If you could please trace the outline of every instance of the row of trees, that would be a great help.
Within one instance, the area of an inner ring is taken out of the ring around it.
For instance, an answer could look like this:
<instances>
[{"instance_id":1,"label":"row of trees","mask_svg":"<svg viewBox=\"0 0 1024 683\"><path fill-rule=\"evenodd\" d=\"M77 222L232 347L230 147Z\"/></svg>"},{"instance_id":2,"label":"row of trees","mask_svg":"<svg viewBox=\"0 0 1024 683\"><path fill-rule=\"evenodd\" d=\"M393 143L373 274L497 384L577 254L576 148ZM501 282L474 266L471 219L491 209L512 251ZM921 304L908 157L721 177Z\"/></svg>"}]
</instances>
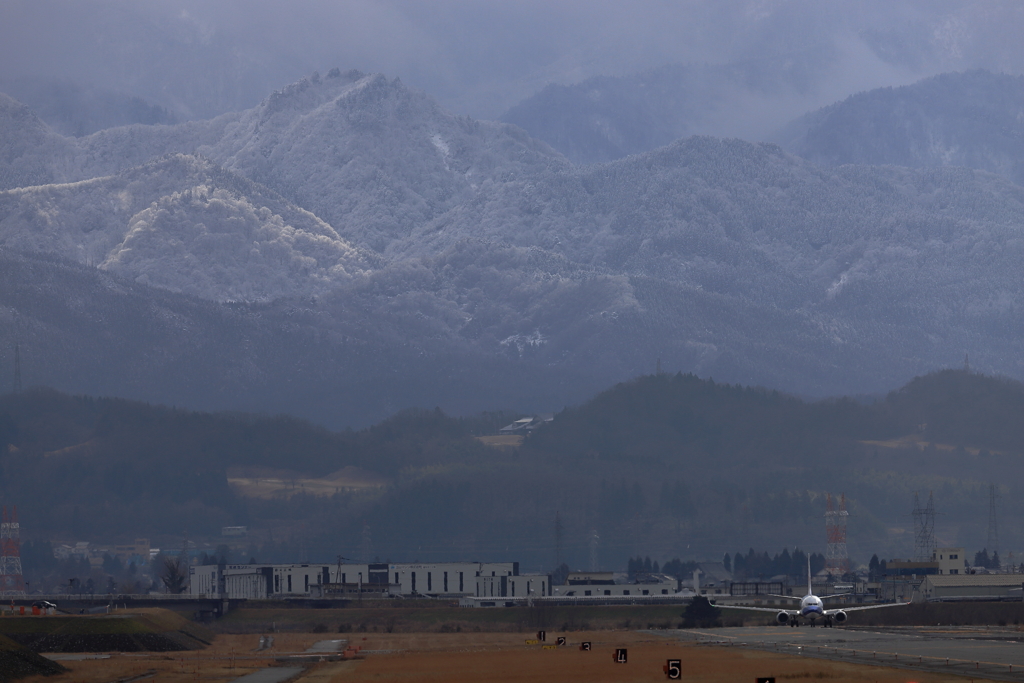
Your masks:
<instances>
[{"instance_id":1,"label":"row of trees","mask_svg":"<svg viewBox=\"0 0 1024 683\"><path fill-rule=\"evenodd\" d=\"M791 553L787 548L771 557L766 551L759 553L750 548L746 554L736 553L733 557L726 553L723 558L724 567L733 573L734 578L741 580L746 579L763 580L782 575L791 578L807 578L808 555L798 548ZM825 568L825 556L819 553L811 553L810 558L811 573L815 574Z\"/></svg>"}]
</instances>

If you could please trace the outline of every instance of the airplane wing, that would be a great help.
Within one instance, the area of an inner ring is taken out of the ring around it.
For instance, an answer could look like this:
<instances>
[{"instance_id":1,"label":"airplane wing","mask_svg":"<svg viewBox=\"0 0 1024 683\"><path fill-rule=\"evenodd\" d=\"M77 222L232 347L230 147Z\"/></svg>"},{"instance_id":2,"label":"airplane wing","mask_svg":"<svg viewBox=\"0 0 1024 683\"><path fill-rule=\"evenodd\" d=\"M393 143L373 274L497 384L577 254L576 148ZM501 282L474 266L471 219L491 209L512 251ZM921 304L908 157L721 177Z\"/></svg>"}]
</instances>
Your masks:
<instances>
[{"instance_id":1,"label":"airplane wing","mask_svg":"<svg viewBox=\"0 0 1024 683\"><path fill-rule=\"evenodd\" d=\"M832 608L824 610L824 614L827 616L839 611L848 612L891 607L904 606L911 604L910 602L902 602L900 603L890 603L870 605L866 605L850 607Z\"/></svg>"},{"instance_id":2,"label":"airplane wing","mask_svg":"<svg viewBox=\"0 0 1024 683\"><path fill-rule=\"evenodd\" d=\"M758 607L738 605L714 605L721 609L732 609L752 611L768 612L776 614L780 612L785 612L792 616L797 616L800 614L799 610L793 610L781 608Z\"/></svg>"}]
</instances>

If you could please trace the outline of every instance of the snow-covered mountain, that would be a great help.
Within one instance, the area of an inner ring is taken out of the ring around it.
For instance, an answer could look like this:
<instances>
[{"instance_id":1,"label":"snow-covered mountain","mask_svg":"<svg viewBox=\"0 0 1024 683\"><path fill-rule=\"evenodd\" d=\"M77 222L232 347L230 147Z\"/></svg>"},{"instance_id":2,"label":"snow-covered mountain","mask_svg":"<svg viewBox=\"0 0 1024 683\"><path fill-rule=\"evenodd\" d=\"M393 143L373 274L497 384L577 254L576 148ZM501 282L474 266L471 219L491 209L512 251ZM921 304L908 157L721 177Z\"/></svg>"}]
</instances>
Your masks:
<instances>
[{"instance_id":1,"label":"snow-covered mountain","mask_svg":"<svg viewBox=\"0 0 1024 683\"><path fill-rule=\"evenodd\" d=\"M1024 376L1022 341L1024 188L991 174L962 168L820 167L771 145L696 136L607 164L579 167L511 124L474 121L445 112L429 97L384 76L335 71L291 84L250 110L172 126L127 126L72 140L56 134L12 100L0 107L0 129L10 132L0 153L0 174L11 187L0 193L0 246L16 252L52 253L142 286L232 304L259 335L259 379L246 398L265 410L292 410L301 387L324 397L361 391L360 420L404 406L401 382L381 379L403 367L408 397L438 405L488 407L557 408L599 386L661 366L806 393L877 392L970 354L974 368ZM42 337L61 323L12 294L6 305ZM182 384L209 398L205 385L244 386L244 380L208 372ZM189 323L201 338L218 338L219 317L203 315ZM269 349L295 348L296 338L312 349L299 367ZM356 374L351 363L372 346L374 371ZM473 381L502 383L489 404L486 390L465 390ZM161 400L132 379L136 397ZM96 392L81 378L61 388ZM486 380L488 362L505 369Z\"/></svg>"},{"instance_id":2,"label":"snow-covered mountain","mask_svg":"<svg viewBox=\"0 0 1024 683\"><path fill-rule=\"evenodd\" d=\"M0 192L0 245L25 251L53 253L159 287L218 301L252 301L321 293L370 268L375 259L345 243L328 224L273 192L204 159L185 155L170 155L114 175L70 183L42 185Z\"/></svg>"}]
</instances>

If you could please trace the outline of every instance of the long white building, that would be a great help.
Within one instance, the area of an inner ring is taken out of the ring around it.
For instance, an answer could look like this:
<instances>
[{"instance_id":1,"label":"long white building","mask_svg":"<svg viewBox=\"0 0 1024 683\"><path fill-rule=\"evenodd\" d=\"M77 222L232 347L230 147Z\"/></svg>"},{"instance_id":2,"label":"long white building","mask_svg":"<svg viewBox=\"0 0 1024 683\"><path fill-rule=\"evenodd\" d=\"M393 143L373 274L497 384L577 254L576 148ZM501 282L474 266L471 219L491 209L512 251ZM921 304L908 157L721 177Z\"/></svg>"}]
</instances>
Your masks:
<instances>
[{"instance_id":1,"label":"long white building","mask_svg":"<svg viewBox=\"0 0 1024 683\"><path fill-rule=\"evenodd\" d=\"M267 599L340 597L357 595L447 597L539 597L551 595L550 575L543 574L520 575L518 562L487 563L473 562L445 563L291 564L267 565L254 564L194 566L190 568L190 594L198 596L226 599Z\"/></svg>"}]
</instances>

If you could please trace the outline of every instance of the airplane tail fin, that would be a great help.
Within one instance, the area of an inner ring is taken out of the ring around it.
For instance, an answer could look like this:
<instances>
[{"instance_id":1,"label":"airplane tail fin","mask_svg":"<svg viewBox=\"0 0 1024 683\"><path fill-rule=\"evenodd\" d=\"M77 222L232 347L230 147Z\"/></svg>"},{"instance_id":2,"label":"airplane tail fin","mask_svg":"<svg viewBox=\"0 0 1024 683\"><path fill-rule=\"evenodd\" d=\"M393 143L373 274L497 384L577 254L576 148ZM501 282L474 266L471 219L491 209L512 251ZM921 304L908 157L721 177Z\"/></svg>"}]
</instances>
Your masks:
<instances>
[{"instance_id":1,"label":"airplane tail fin","mask_svg":"<svg viewBox=\"0 0 1024 683\"><path fill-rule=\"evenodd\" d=\"M812 590L812 577L811 570L810 553L808 553L807 556L808 585L807 588L807 595L811 595L813 591Z\"/></svg>"}]
</instances>

